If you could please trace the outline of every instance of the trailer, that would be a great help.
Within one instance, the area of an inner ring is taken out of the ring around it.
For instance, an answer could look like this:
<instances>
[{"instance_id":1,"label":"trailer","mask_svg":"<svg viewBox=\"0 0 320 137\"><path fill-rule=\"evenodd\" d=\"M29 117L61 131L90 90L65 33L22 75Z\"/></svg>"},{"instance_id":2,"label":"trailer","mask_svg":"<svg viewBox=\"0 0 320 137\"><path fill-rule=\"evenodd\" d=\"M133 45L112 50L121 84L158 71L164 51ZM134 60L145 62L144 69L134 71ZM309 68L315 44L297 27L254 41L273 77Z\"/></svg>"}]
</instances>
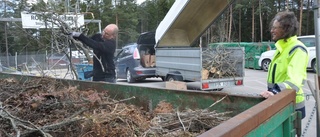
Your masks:
<instances>
[{"instance_id":1,"label":"trailer","mask_svg":"<svg viewBox=\"0 0 320 137\"><path fill-rule=\"evenodd\" d=\"M184 1L175 1L171 8L157 28L156 33L156 46L155 44L156 52L156 74L165 78L166 81L187 81L198 82L199 87L198 88L202 90L221 89L228 87L243 85L244 69L244 59L245 51L243 47L236 47L210 46L204 47L196 42L204 32L213 22L233 1L217 0L186 0ZM214 60L219 58L221 60Z\"/></svg>"},{"instance_id":2,"label":"trailer","mask_svg":"<svg viewBox=\"0 0 320 137\"><path fill-rule=\"evenodd\" d=\"M240 95L228 95L224 93L199 91L175 90L171 90L160 88L141 87L130 85L122 85L109 83L62 79L53 79L65 85L70 85L77 86L79 90L94 89L101 92L107 90L109 96L119 100L134 97L136 98L125 102L131 104L136 105L146 110L151 111L154 109L159 102L164 100L174 105L174 108L179 108L179 110L186 109L205 109L225 96L227 97L222 100L209 109L214 110L219 112L232 111L230 119L205 132L200 135L202 137L220 137L243 136L251 137L262 136L293 137L297 134L299 137L301 133L301 115L295 111L295 92L292 90L287 90L282 92L277 95L265 100L264 98L258 96ZM25 82L29 80L39 79L40 77L4 73L0 73L0 78L4 79L8 78L17 80L21 82ZM82 117L80 113L78 117Z\"/></svg>"}]
</instances>

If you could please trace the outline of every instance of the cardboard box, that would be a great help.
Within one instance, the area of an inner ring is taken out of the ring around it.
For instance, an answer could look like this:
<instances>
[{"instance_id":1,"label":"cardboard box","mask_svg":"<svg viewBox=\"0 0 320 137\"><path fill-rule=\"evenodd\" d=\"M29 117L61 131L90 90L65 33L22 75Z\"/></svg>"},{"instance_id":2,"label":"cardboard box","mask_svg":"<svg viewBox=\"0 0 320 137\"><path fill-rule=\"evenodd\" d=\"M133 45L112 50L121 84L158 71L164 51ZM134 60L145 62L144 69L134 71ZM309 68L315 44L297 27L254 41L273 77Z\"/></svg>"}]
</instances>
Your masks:
<instances>
[{"instance_id":1,"label":"cardboard box","mask_svg":"<svg viewBox=\"0 0 320 137\"><path fill-rule=\"evenodd\" d=\"M156 65L155 62L155 55L150 55L150 66L153 67Z\"/></svg>"},{"instance_id":2,"label":"cardboard box","mask_svg":"<svg viewBox=\"0 0 320 137\"><path fill-rule=\"evenodd\" d=\"M166 84L166 88L168 89L183 90L187 90L187 87L185 82L177 81L167 81Z\"/></svg>"},{"instance_id":3,"label":"cardboard box","mask_svg":"<svg viewBox=\"0 0 320 137\"><path fill-rule=\"evenodd\" d=\"M144 67L150 67L150 55L144 55L143 57Z\"/></svg>"}]
</instances>

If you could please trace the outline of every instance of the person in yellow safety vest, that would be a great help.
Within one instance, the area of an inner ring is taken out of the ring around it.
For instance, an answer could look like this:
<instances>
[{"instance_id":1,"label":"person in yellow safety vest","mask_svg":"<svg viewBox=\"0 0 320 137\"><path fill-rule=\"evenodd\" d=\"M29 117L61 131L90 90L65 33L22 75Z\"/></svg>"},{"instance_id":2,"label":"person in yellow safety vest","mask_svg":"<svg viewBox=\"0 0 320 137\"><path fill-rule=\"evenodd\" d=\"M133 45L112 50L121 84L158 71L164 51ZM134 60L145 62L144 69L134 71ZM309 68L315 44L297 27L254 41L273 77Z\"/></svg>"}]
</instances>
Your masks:
<instances>
[{"instance_id":1,"label":"person in yellow safety vest","mask_svg":"<svg viewBox=\"0 0 320 137\"><path fill-rule=\"evenodd\" d=\"M308 51L306 47L302 42L297 39L297 33L299 24L296 17L293 12L286 11L277 13L271 22L270 26L271 28L271 36L274 41L276 41L275 45L277 49L274 55L273 59L269 65L268 72L267 83L268 81L268 90L260 93L265 99L276 94L280 92L285 89L294 89L296 92L296 111L301 111L303 119L305 116L305 108L304 101L305 103L304 94L302 88L306 80L307 72L306 70L309 56Z\"/></svg>"}]
</instances>

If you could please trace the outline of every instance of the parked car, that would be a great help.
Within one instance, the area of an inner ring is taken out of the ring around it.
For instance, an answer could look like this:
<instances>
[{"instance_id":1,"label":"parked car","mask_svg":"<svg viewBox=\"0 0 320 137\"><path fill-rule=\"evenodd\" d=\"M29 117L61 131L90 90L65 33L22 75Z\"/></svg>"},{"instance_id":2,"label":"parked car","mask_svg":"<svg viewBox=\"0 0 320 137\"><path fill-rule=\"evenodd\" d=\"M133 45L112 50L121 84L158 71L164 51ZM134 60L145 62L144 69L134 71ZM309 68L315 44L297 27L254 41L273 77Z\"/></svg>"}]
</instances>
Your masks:
<instances>
[{"instance_id":1,"label":"parked car","mask_svg":"<svg viewBox=\"0 0 320 137\"><path fill-rule=\"evenodd\" d=\"M154 32L147 32L141 34L137 42L138 43L132 43L128 44L122 48L116 56L115 58L116 72L117 78L121 78L126 79L128 83L131 83L148 78L154 77L158 77L155 72L156 71L155 60L155 48L154 50L155 41Z\"/></svg>"},{"instance_id":2,"label":"parked car","mask_svg":"<svg viewBox=\"0 0 320 137\"><path fill-rule=\"evenodd\" d=\"M315 40L315 35L309 35L305 36L299 36L298 39L305 44L309 53L309 58L307 67L308 69L312 69L313 72L316 72L316 57ZM268 50L270 51L263 52L260 57L259 59L259 63L258 63L262 70L267 71L268 71L269 64L271 61L276 50Z\"/></svg>"}]
</instances>

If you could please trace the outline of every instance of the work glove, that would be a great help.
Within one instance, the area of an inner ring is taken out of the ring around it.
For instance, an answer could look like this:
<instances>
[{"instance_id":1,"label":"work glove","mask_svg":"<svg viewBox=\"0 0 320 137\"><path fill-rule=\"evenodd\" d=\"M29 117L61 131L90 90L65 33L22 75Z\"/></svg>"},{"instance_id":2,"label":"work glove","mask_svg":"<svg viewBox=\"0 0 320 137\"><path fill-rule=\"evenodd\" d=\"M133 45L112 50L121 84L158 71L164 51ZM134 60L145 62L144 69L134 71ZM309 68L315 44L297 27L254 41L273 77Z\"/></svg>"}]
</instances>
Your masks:
<instances>
[{"instance_id":1,"label":"work glove","mask_svg":"<svg viewBox=\"0 0 320 137\"><path fill-rule=\"evenodd\" d=\"M78 37L82 34L79 32L73 32L72 31L71 36L76 37Z\"/></svg>"},{"instance_id":2,"label":"work glove","mask_svg":"<svg viewBox=\"0 0 320 137\"><path fill-rule=\"evenodd\" d=\"M279 84L275 84L272 88L268 88L268 91L272 92L274 94L279 94L277 93L281 92L281 90L279 86L277 85Z\"/></svg>"}]
</instances>

